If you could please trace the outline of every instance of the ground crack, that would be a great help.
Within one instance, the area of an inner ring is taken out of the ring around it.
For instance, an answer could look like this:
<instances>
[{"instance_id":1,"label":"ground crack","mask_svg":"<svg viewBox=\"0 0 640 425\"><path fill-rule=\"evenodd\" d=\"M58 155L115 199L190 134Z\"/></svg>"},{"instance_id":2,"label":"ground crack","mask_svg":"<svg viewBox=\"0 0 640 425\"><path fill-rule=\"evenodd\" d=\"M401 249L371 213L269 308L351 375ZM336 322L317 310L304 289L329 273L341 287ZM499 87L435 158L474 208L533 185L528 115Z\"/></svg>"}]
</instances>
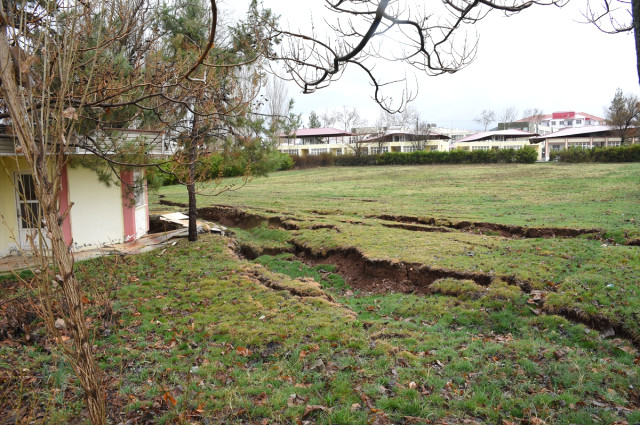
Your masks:
<instances>
[{"instance_id":1,"label":"ground crack","mask_svg":"<svg viewBox=\"0 0 640 425\"><path fill-rule=\"evenodd\" d=\"M535 227L515 226L495 223L466 221L454 222L444 219L426 218L411 216L391 215L385 214L368 217L400 223L403 225L398 225L382 224L388 227L400 227L408 230L421 231L435 231L445 232L452 229L475 233L486 234L497 233L504 237L513 238L573 238L585 235L591 235L596 238L600 238L603 233L603 229L585 229L554 227ZM438 226L433 228L423 227L424 225L431 226Z\"/></svg>"}]
</instances>

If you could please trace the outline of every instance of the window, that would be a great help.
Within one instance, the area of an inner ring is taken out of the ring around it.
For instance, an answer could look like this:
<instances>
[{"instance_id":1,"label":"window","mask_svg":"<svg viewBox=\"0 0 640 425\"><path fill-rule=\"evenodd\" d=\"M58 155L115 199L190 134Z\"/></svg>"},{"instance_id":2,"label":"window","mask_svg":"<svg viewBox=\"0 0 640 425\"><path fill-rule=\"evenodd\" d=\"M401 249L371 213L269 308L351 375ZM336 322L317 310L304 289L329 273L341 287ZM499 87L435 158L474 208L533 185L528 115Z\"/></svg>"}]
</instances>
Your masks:
<instances>
[{"instance_id":1,"label":"window","mask_svg":"<svg viewBox=\"0 0 640 425\"><path fill-rule=\"evenodd\" d=\"M557 122L555 121L551 121L551 125L553 126L557 125Z\"/></svg>"},{"instance_id":2,"label":"window","mask_svg":"<svg viewBox=\"0 0 640 425\"><path fill-rule=\"evenodd\" d=\"M298 150L296 149L284 149L280 152L287 154L292 155L298 155Z\"/></svg>"},{"instance_id":3,"label":"window","mask_svg":"<svg viewBox=\"0 0 640 425\"><path fill-rule=\"evenodd\" d=\"M417 146L402 146L402 152L413 152L418 151L421 149Z\"/></svg>"},{"instance_id":4,"label":"window","mask_svg":"<svg viewBox=\"0 0 640 425\"><path fill-rule=\"evenodd\" d=\"M336 148L335 154L338 155L343 155L343 149L341 148L337 149Z\"/></svg>"},{"instance_id":5,"label":"window","mask_svg":"<svg viewBox=\"0 0 640 425\"><path fill-rule=\"evenodd\" d=\"M472 150L490 150L490 146L473 146Z\"/></svg>"},{"instance_id":6,"label":"window","mask_svg":"<svg viewBox=\"0 0 640 425\"><path fill-rule=\"evenodd\" d=\"M571 143L570 146L570 147L577 148L586 149L590 149L591 147L590 143L588 142L579 142L575 143Z\"/></svg>"},{"instance_id":7,"label":"window","mask_svg":"<svg viewBox=\"0 0 640 425\"><path fill-rule=\"evenodd\" d=\"M35 183L31 174L20 174L18 177L18 188L19 218L22 229L32 229L40 227L43 213L35 193Z\"/></svg>"},{"instance_id":8,"label":"window","mask_svg":"<svg viewBox=\"0 0 640 425\"><path fill-rule=\"evenodd\" d=\"M613 142L609 142L608 146L610 147L614 147L621 146L621 142L619 141L611 141Z\"/></svg>"},{"instance_id":9,"label":"window","mask_svg":"<svg viewBox=\"0 0 640 425\"><path fill-rule=\"evenodd\" d=\"M311 148L309 152L309 155L316 156L314 155L319 155L323 153L327 153L329 149L325 148Z\"/></svg>"},{"instance_id":10,"label":"window","mask_svg":"<svg viewBox=\"0 0 640 425\"><path fill-rule=\"evenodd\" d=\"M578 125L583 123L583 120L581 119L577 119L575 123Z\"/></svg>"},{"instance_id":11,"label":"window","mask_svg":"<svg viewBox=\"0 0 640 425\"><path fill-rule=\"evenodd\" d=\"M566 126L567 124L568 126L573 125L573 120L567 120L566 122Z\"/></svg>"},{"instance_id":12,"label":"window","mask_svg":"<svg viewBox=\"0 0 640 425\"><path fill-rule=\"evenodd\" d=\"M145 181L144 174L138 170L133 173L134 185L134 193L135 207L141 207L146 205L145 188Z\"/></svg>"},{"instance_id":13,"label":"window","mask_svg":"<svg viewBox=\"0 0 640 425\"><path fill-rule=\"evenodd\" d=\"M376 154L389 152L389 148L388 146L384 146L382 147L370 147L370 154Z\"/></svg>"},{"instance_id":14,"label":"window","mask_svg":"<svg viewBox=\"0 0 640 425\"><path fill-rule=\"evenodd\" d=\"M558 144L552 144L551 146L551 150L554 151L560 151L562 149L562 145Z\"/></svg>"},{"instance_id":15,"label":"window","mask_svg":"<svg viewBox=\"0 0 640 425\"><path fill-rule=\"evenodd\" d=\"M522 147L519 145L505 145L507 146L502 146L501 149L509 149L518 150Z\"/></svg>"}]
</instances>

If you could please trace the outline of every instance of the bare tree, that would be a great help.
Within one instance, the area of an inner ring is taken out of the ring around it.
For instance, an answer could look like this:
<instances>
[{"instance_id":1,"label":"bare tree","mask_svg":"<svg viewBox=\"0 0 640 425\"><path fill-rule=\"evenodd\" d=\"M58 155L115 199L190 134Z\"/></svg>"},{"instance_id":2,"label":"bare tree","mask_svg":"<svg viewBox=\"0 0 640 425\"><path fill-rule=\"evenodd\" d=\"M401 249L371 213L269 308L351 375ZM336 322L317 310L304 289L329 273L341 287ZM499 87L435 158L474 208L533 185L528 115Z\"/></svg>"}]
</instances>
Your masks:
<instances>
[{"instance_id":1,"label":"bare tree","mask_svg":"<svg viewBox=\"0 0 640 425\"><path fill-rule=\"evenodd\" d=\"M369 139L367 134L357 133L352 136L347 136L345 144L353 154L358 157L364 155L368 154L368 147L370 143Z\"/></svg>"},{"instance_id":2,"label":"bare tree","mask_svg":"<svg viewBox=\"0 0 640 425\"><path fill-rule=\"evenodd\" d=\"M504 129L508 129L511 123L517 119L518 112L515 107L511 106L512 107L505 108L499 116L498 120L500 124L502 124Z\"/></svg>"},{"instance_id":3,"label":"bare tree","mask_svg":"<svg viewBox=\"0 0 640 425\"><path fill-rule=\"evenodd\" d=\"M78 147L106 160L115 174L121 166L144 165L148 146L129 145L122 153L110 151L93 136L110 127L124 128L132 123L143 127L151 122L164 126L189 139L185 144L185 161L190 166L195 164L202 136L214 129L221 118L243 113L245 104L229 102L229 94L234 92L235 79L227 78L239 65L254 63L266 48L262 38L246 31L235 33L234 45L244 56L235 55L229 64L228 56L212 55L218 22L216 0L211 0L206 11L210 17L198 28L203 42L189 52L177 51L183 44L162 45L160 16L147 0L86 2L82 0L65 0L48 4L37 2L1 2L0 7L0 117L8 123L15 137L16 151L23 157L34 184L15 182L23 198L28 190L41 206L32 219L38 230L32 237L33 253L41 259L37 275L39 300L44 322L71 364L83 389L90 422L104 425L106 410L100 372L93 359L92 346L84 315L81 285L74 272L74 258L63 233L63 223L72 205L63 210L58 202L62 186L62 176L70 154ZM72 336L71 344L64 343L54 323L55 314L62 316ZM54 312L55 300L65 307ZM253 30L259 31L265 27L248 25ZM269 16L260 16L261 22L268 21ZM168 61L166 55L175 52Z\"/></svg>"},{"instance_id":4,"label":"bare tree","mask_svg":"<svg viewBox=\"0 0 640 425\"><path fill-rule=\"evenodd\" d=\"M415 105L409 104L401 111L395 114L396 118L396 125L400 126L406 130L412 129L416 129L418 125L420 118L420 114Z\"/></svg>"},{"instance_id":5,"label":"bare tree","mask_svg":"<svg viewBox=\"0 0 640 425\"><path fill-rule=\"evenodd\" d=\"M335 126L338 121L339 117L339 113L340 112L336 111L324 110L319 117L319 121L320 121L322 127L330 127Z\"/></svg>"},{"instance_id":6,"label":"bare tree","mask_svg":"<svg viewBox=\"0 0 640 425\"><path fill-rule=\"evenodd\" d=\"M411 142L412 146L419 150L423 150L426 148L427 144L433 133L431 126L427 120L418 119L417 124L415 135Z\"/></svg>"},{"instance_id":7,"label":"bare tree","mask_svg":"<svg viewBox=\"0 0 640 425\"><path fill-rule=\"evenodd\" d=\"M544 119L544 114L542 110L538 108L528 108L523 113L523 118L534 125L533 131L538 132L539 128L539 123Z\"/></svg>"},{"instance_id":8,"label":"bare tree","mask_svg":"<svg viewBox=\"0 0 640 425\"><path fill-rule=\"evenodd\" d=\"M485 109L481 112L479 116L474 119L474 121L475 121L483 126L483 131L486 131L488 127L491 123L496 121L496 115L494 111Z\"/></svg>"},{"instance_id":9,"label":"bare tree","mask_svg":"<svg viewBox=\"0 0 640 425\"><path fill-rule=\"evenodd\" d=\"M341 110L337 111L336 116L336 124L340 126L345 132L351 132L354 128L359 127L366 125L367 121L362 117L360 115L359 111L355 107L350 109L345 106L343 106Z\"/></svg>"},{"instance_id":10,"label":"bare tree","mask_svg":"<svg viewBox=\"0 0 640 425\"><path fill-rule=\"evenodd\" d=\"M623 145L629 137L635 137L636 132L634 128L640 120L640 106L638 97L630 93L624 95L621 89L617 89L614 97L611 102L610 106L605 111L607 124L613 127L615 132L620 138Z\"/></svg>"},{"instance_id":11,"label":"bare tree","mask_svg":"<svg viewBox=\"0 0 640 425\"><path fill-rule=\"evenodd\" d=\"M347 66L358 68L364 73L374 87L373 99L389 112L402 110L407 102L415 97L414 90L406 86L406 78L389 81L383 80L372 65L371 60L395 62L402 62L427 75L438 75L455 72L465 67L476 57L477 37L468 37L464 30L485 17L490 12L495 10L508 14L518 13L534 5L563 4L566 0L445 0L441 2L418 2L412 7L403 2L391 0L341 0L334 2L327 2L326 7L337 16L336 21L330 24L327 32L337 37L330 40L321 39L314 25L302 30L279 30L282 39L281 50L271 58L282 61L289 76L308 94L326 86L341 76ZM405 88L394 91L393 97L382 90L390 84L399 81L405 81Z\"/></svg>"},{"instance_id":12,"label":"bare tree","mask_svg":"<svg viewBox=\"0 0 640 425\"><path fill-rule=\"evenodd\" d=\"M265 98L266 114L269 118L270 122L270 132L275 134L282 130L282 122L283 118L288 117L290 111L291 101L288 95L288 90L283 80L275 76L272 76L268 78L265 90Z\"/></svg>"},{"instance_id":13,"label":"bare tree","mask_svg":"<svg viewBox=\"0 0 640 425\"><path fill-rule=\"evenodd\" d=\"M593 24L600 30L606 33L611 34L621 33L634 31L634 35L636 50L637 73L640 83L640 0L595 0L596 6L592 0L587 0L586 10L583 14L587 21Z\"/></svg>"}]
</instances>

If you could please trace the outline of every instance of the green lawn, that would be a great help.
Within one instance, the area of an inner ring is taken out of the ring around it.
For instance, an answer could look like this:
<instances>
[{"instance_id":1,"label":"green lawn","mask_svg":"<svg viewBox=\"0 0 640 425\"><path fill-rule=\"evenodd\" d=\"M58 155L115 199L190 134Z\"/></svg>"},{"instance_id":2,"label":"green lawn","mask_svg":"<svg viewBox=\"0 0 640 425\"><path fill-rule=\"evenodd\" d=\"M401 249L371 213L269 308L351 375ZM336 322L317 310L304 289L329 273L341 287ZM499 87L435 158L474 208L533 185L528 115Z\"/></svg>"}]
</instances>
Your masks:
<instances>
[{"instance_id":1,"label":"green lawn","mask_svg":"<svg viewBox=\"0 0 640 425\"><path fill-rule=\"evenodd\" d=\"M257 178L241 190L222 193L216 197L200 197L200 206L218 204L229 205L266 217L283 217L300 228L278 238L260 237L258 243L262 245L284 240L309 249L321 257L329 251L356 247L366 258L388 260L468 273L484 273L503 279L511 277L526 281L533 289L547 291L546 306L553 311L567 307L596 321L603 318L618 325L640 342L640 251L638 247L624 245L640 235L640 164L535 164L530 165L373 167L351 168L341 167L277 173L267 178ZM599 229L598 235L555 238L524 238L518 235L506 237L498 232L479 229L455 230L450 227L462 221L492 223L529 228L558 228ZM424 222L434 218L436 226L422 225L422 230L453 230L449 232L419 231L387 226L399 224L382 215L407 217ZM159 192L164 198L175 202L187 202L184 188L168 187ZM253 239L267 230L257 229L249 239Z\"/></svg>"},{"instance_id":2,"label":"green lawn","mask_svg":"<svg viewBox=\"0 0 640 425\"><path fill-rule=\"evenodd\" d=\"M256 211L276 211L281 214L305 217L314 211L347 216L360 216L389 214L436 218L457 221L462 220L485 221L513 225L591 228L603 228L612 233L636 237L640 236L640 204L640 164L534 164L530 165L484 165L365 167L340 167L275 173L266 178L257 178L240 190L224 193L217 197L200 197L199 204L229 204ZM179 202L187 202L185 187L165 187L160 191L167 199ZM152 193L151 204L158 199Z\"/></svg>"},{"instance_id":3,"label":"green lawn","mask_svg":"<svg viewBox=\"0 0 640 425\"><path fill-rule=\"evenodd\" d=\"M204 234L196 244L183 241L142 255L98 259L76 264L85 288L97 359L104 371L111 423L356 424L640 424L640 386L637 315L640 310L640 247L623 245L637 236L639 165L579 165L537 164L528 166L489 166L341 168L286 172L258 179L238 191L199 199L200 205L226 204L265 217L242 229L232 227L233 238ZM69 367L35 322L27 334L0 341L0 409L16 422L67 423L82 417L81 393ZM599 228L602 234L557 238L523 238L478 226L459 230L454 227L460 221L539 227ZM181 209L158 204L158 199L186 202L184 188L168 187L151 196L154 211ZM114 316L110 324L100 322L104 290L112 286ZM12 296L11 278L1 277L0 300ZM418 280L439 272L441 278L420 287ZM604 323L615 327L617 335L596 329ZM252 261L238 256L238 251L251 253ZM6 316L8 303L0 306Z\"/></svg>"}]
</instances>

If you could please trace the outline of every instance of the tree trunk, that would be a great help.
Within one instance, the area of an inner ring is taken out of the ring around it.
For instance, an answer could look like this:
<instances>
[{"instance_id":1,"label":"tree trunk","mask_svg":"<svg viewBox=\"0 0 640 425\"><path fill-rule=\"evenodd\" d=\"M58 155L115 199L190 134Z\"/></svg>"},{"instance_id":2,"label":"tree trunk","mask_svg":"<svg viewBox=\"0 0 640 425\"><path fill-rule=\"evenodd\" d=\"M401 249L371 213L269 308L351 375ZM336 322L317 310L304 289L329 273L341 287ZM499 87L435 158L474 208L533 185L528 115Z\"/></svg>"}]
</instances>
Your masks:
<instances>
[{"instance_id":1,"label":"tree trunk","mask_svg":"<svg viewBox=\"0 0 640 425\"><path fill-rule=\"evenodd\" d=\"M74 273L74 258L65 241L62 228L63 219L58 207L57 196L60 183L60 176L64 162L63 145L54 146L50 152L46 152L47 145L37 143L34 133L35 127L28 113L13 72L14 67L11 59L6 25L1 25L0 30L0 77L2 81L2 95L11 117L12 126L25 159L28 164L35 183L36 197L42 208L45 227L51 248L51 253L57 274L55 280L62 290L63 299L68 307L67 317L73 338L71 347L65 346L63 341L59 342L80 381L83 389L91 423L98 425L106 424L105 405L100 376L94 361L83 309L81 286ZM47 256L46 247L41 246L37 255ZM50 175L49 164L53 165L53 175ZM45 322L52 325L53 321L49 317ZM55 134L50 134L49 140L55 140ZM47 280L41 285L50 285Z\"/></svg>"},{"instance_id":2,"label":"tree trunk","mask_svg":"<svg viewBox=\"0 0 640 425\"><path fill-rule=\"evenodd\" d=\"M632 0L632 16L634 32L636 51L637 72L638 74L639 82L640 84L640 0Z\"/></svg>"},{"instance_id":3,"label":"tree trunk","mask_svg":"<svg viewBox=\"0 0 640 425\"><path fill-rule=\"evenodd\" d=\"M188 240L194 242L198 240L197 229L197 212L195 178L198 145L197 141L198 121L198 116L194 114L192 122L191 136L189 142L189 146L188 150L189 154L189 166L187 187L188 193Z\"/></svg>"}]
</instances>

